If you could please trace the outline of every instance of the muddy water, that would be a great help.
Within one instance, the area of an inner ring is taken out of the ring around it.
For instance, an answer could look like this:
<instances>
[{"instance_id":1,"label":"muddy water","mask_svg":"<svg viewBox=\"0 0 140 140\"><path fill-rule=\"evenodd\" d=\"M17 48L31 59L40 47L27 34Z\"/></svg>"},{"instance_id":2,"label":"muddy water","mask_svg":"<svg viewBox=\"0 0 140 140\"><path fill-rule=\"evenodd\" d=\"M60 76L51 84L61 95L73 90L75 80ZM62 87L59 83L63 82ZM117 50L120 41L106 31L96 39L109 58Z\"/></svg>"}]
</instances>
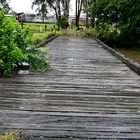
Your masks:
<instances>
[{"instance_id":1,"label":"muddy water","mask_svg":"<svg viewBox=\"0 0 140 140\"><path fill-rule=\"evenodd\" d=\"M133 49L135 50L130 49L120 48L115 48L115 50L116 50L123 54L127 57L131 59L140 64L140 50L137 50Z\"/></svg>"}]
</instances>

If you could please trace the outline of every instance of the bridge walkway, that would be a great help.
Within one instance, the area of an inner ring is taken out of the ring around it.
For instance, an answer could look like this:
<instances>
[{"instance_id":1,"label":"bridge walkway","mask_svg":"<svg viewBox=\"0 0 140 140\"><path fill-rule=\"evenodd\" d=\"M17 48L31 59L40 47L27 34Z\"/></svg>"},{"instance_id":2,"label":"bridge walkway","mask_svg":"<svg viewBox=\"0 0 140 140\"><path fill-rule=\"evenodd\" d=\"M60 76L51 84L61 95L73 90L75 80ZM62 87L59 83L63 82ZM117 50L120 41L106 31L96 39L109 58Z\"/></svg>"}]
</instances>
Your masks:
<instances>
[{"instance_id":1,"label":"bridge walkway","mask_svg":"<svg viewBox=\"0 0 140 140\"><path fill-rule=\"evenodd\" d=\"M26 139L31 140L67 140L71 139L76 140L102 139L111 140L120 140L118 139L127 140L140 140L140 76L135 73L130 69L126 65L100 46L94 39L85 39L62 37L58 37L47 45L52 50L53 54L50 61L55 65L47 72L40 73L38 72L31 72L26 75L17 75L13 77L0 77L0 133L15 130L21 130L26 135Z\"/></svg>"}]
</instances>

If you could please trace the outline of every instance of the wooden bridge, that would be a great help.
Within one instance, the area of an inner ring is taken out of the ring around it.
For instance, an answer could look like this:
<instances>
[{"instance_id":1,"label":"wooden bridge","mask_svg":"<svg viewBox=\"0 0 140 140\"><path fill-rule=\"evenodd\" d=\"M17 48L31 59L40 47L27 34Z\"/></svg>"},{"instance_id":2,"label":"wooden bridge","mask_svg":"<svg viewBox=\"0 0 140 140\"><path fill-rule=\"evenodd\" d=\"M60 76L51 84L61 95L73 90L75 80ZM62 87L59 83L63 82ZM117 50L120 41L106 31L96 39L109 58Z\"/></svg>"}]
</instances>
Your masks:
<instances>
[{"instance_id":1,"label":"wooden bridge","mask_svg":"<svg viewBox=\"0 0 140 140\"><path fill-rule=\"evenodd\" d=\"M135 73L119 60L101 47L94 39L84 39L63 37L59 37L47 45L52 50L54 54L51 59L51 60L54 65L49 72L41 73L30 73L26 75L17 75L13 77L0 77L0 134L4 133L8 131L17 130L21 130L25 135L24 139L31 140L70 140L68 139L77 140L101 139L112 140L140 140L140 76Z\"/></svg>"}]
</instances>

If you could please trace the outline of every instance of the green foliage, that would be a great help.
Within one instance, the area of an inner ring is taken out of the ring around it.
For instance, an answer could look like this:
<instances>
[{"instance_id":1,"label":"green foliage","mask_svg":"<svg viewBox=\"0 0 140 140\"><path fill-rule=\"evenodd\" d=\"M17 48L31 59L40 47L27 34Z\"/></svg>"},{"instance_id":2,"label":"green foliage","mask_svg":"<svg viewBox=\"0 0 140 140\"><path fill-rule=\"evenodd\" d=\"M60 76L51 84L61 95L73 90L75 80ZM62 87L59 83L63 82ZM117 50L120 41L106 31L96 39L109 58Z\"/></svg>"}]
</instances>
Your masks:
<instances>
[{"instance_id":1,"label":"green foliage","mask_svg":"<svg viewBox=\"0 0 140 140\"><path fill-rule=\"evenodd\" d=\"M99 37L104 38L108 40L114 40L115 43L117 39L118 46L128 47L139 46L140 46L140 12L139 14L140 8L140 1L138 0L97 0L91 4L88 8L88 10L92 16L92 17L96 18L96 28L98 32ZM112 27L117 31L113 32L108 27L110 26L111 29Z\"/></svg>"},{"instance_id":2,"label":"green foliage","mask_svg":"<svg viewBox=\"0 0 140 140\"><path fill-rule=\"evenodd\" d=\"M67 20L66 17L62 16L59 21L61 22L57 23L59 24L57 25L63 29L69 28L68 27L69 25Z\"/></svg>"},{"instance_id":3,"label":"green foliage","mask_svg":"<svg viewBox=\"0 0 140 140\"><path fill-rule=\"evenodd\" d=\"M118 38L120 34L119 30L115 29L117 28L112 28L111 26L107 24L103 24L103 25L97 28L96 29L96 36L102 40L109 45L113 46L113 45L118 43Z\"/></svg>"},{"instance_id":4,"label":"green foliage","mask_svg":"<svg viewBox=\"0 0 140 140\"><path fill-rule=\"evenodd\" d=\"M0 11L0 18L2 18L2 21L0 25L0 64L1 68L0 69L5 73L10 73L17 65L25 60L26 60L26 56L19 47L17 43L15 41L17 37L17 34L20 30L20 28L17 22L13 18L9 17L4 18L3 11Z\"/></svg>"},{"instance_id":5,"label":"green foliage","mask_svg":"<svg viewBox=\"0 0 140 140\"><path fill-rule=\"evenodd\" d=\"M84 37L95 37L97 34L95 29L91 28L87 29L85 29L84 32Z\"/></svg>"},{"instance_id":6,"label":"green foliage","mask_svg":"<svg viewBox=\"0 0 140 140\"><path fill-rule=\"evenodd\" d=\"M63 28L61 29L66 29L68 26L69 9L70 0L56 0L58 1L54 0L34 0L32 1L33 6L36 5L38 6L37 11L42 14L43 17L47 17L46 16L49 11L52 13L52 10L53 12L55 15L58 27L58 29ZM49 10L50 8L51 10Z\"/></svg>"},{"instance_id":7,"label":"green foliage","mask_svg":"<svg viewBox=\"0 0 140 140\"><path fill-rule=\"evenodd\" d=\"M59 35L64 36L71 36L76 37L77 36L82 38L85 37L95 37L96 36L96 32L93 28L87 29L85 29L81 27L80 30L77 30L76 26L75 28L71 29L64 29L59 32L57 32L58 37Z\"/></svg>"},{"instance_id":8,"label":"green foliage","mask_svg":"<svg viewBox=\"0 0 140 140\"><path fill-rule=\"evenodd\" d=\"M1 73L5 74L9 74L25 61L29 63L32 69L37 70L43 70L43 66L45 70L49 65L47 60L46 62L46 59L40 59L38 56L48 55L48 50L44 49L45 50L41 51L38 49L36 49L34 44L35 42L33 38L32 34L29 29L21 29L19 24L14 17L4 17L3 11L1 9L0 11L0 19L3 19L1 20L0 29L0 69ZM42 63L41 67L40 64L40 63ZM32 65L33 64L35 65ZM37 67L38 66L40 67Z\"/></svg>"},{"instance_id":9,"label":"green foliage","mask_svg":"<svg viewBox=\"0 0 140 140\"><path fill-rule=\"evenodd\" d=\"M41 33L53 31L57 30L58 28L56 24L46 24L32 23L24 23L24 27L23 25L24 29L29 29L34 33Z\"/></svg>"},{"instance_id":10,"label":"green foliage","mask_svg":"<svg viewBox=\"0 0 140 140\"><path fill-rule=\"evenodd\" d=\"M23 27L24 27L24 30L28 29L26 30L30 29L33 34L33 37L35 41L35 44L38 44L49 38L55 34L57 29L58 29L57 25L55 24L45 24L31 23L25 23Z\"/></svg>"},{"instance_id":11,"label":"green foliage","mask_svg":"<svg viewBox=\"0 0 140 140\"><path fill-rule=\"evenodd\" d=\"M0 0L0 6L1 4L0 10L3 9L4 9L4 12L7 13L8 13L10 9L9 5L9 1L7 0Z\"/></svg>"},{"instance_id":12,"label":"green foliage","mask_svg":"<svg viewBox=\"0 0 140 140\"><path fill-rule=\"evenodd\" d=\"M29 53L28 51L28 59L29 57L28 62L30 65L32 70L40 71L44 71L48 69L49 66L50 68L50 63L48 61L48 57L50 54L47 48L37 48L33 50L32 49Z\"/></svg>"},{"instance_id":13,"label":"green foliage","mask_svg":"<svg viewBox=\"0 0 140 140\"><path fill-rule=\"evenodd\" d=\"M44 21L47 16L48 12L48 4L47 0L34 0L32 4L32 8L33 7L36 5L37 5L37 7L36 11L38 11L38 14L41 15L42 19L42 22L44 22Z\"/></svg>"}]
</instances>

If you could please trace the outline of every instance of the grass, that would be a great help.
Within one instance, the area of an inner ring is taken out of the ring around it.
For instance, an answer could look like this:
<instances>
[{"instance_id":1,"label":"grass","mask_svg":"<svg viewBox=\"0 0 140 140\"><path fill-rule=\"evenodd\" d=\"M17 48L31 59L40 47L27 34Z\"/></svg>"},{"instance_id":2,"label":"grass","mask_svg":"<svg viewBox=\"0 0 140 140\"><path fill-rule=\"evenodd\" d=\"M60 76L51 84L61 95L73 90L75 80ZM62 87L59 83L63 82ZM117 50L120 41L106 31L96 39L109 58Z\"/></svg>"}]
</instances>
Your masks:
<instances>
[{"instance_id":1,"label":"grass","mask_svg":"<svg viewBox=\"0 0 140 140\"><path fill-rule=\"evenodd\" d=\"M82 38L85 37L95 37L96 33L95 35L95 30L93 29L86 29L82 27L81 26L81 30L77 30L76 28L70 29L61 30L59 33L60 35L67 36L75 36L73 37L77 36Z\"/></svg>"},{"instance_id":2,"label":"grass","mask_svg":"<svg viewBox=\"0 0 140 140\"><path fill-rule=\"evenodd\" d=\"M23 29L24 28L28 28L32 31L35 42L35 44L38 44L49 38L53 35L56 34L57 26L56 24L46 24L32 23L24 23Z\"/></svg>"},{"instance_id":3,"label":"grass","mask_svg":"<svg viewBox=\"0 0 140 140\"><path fill-rule=\"evenodd\" d=\"M54 34L51 32L45 32L41 33L34 33L33 35L35 42L35 44L38 44L44 41L52 36Z\"/></svg>"},{"instance_id":4,"label":"grass","mask_svg":"<svg viewBox=\"0 0 140 140\"><path fill-rule=\"evenodd\" d=\"M68 36L73 36L86 37L91 36L91 30L90 32L86 30L82 27L81 26L82 30L76 30L76 29L74 26L73 29L67 29L59 31L57 31L58 27L56 24L47 24L31 23L24 23L23 29L24 28L28 28L33 32L33 36L35 40L35 43L38 44L49 38L53 35L55 34L59 35Z\"/></svg>"},{"instance_id":5,"label":"grass","mask_svg":"<svg viewBox=\"0 0 140 140\"><path fill-rule=\"evenodd\" d=\"M24 23L23 29L24 28L28 28L34 33L44 32L48 31L52 31L57 30L58 26L55 24L46 24L32 23Z\"/></svg>"},{"instance_id":6,"label":"grass","mask_svg":"<svg viewBox=\"0 0 140 140\"><path fill-rule=\"evenodd\" d=\"M0 140L20 140L22 136L21 137L21 133L17 132L11 132L7 133L3 134L5 135L0 136Z\"/></svg>"}]
</instances>

